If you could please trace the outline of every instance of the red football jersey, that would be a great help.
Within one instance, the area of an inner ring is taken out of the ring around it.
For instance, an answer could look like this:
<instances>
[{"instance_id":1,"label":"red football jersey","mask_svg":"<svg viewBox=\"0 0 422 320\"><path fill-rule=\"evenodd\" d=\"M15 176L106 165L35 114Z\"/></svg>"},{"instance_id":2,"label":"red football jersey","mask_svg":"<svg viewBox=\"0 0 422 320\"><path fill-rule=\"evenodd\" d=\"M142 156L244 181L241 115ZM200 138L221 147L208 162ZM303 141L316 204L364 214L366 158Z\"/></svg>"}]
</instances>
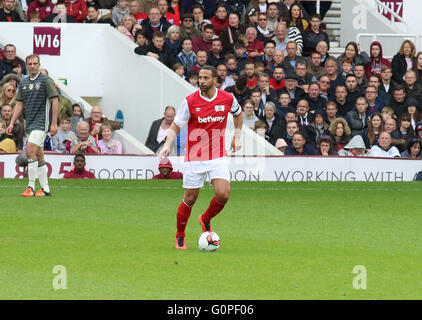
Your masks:
<instances>
[{"instance_id":1,"label":"red football jersey","mask_svg":"<svg viewBox=\"0 0 422 320\"><path fill-rule=\"evenodd\" d=\"M225 135L228 113L230 112L234 115L241 115L242 109L232 94L220 89L216 89L216 94L210 99L202 96L199 90L190 95L182 102L181 106L176 115L174 122L178 127L182 127L187 124L188 126L188 134L185 161L202 161L211 160L223 157L227 155L225 148Z\"/></svg>"}]
</instances>

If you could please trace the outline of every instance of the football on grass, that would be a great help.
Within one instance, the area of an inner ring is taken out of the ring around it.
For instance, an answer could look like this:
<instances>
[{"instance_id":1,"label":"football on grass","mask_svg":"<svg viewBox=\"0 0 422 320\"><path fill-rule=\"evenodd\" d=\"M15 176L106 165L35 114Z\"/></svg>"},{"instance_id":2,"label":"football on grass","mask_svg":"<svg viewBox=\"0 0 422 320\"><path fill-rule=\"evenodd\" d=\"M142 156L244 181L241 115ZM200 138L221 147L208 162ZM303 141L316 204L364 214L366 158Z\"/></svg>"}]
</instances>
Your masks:
<instances>
[{"instance_id":1,"label":"football on grass","mask_svg":"<svg viewBox=\"0 0 422 320\"><path fill-rule=\"evenodd\" d=\"M205 232L200 235L200 236L198 240L198 246L201 251L214 251L218 249L220 247L221 241L218 235L214 232Z\"/></svg>"}]
</instances>

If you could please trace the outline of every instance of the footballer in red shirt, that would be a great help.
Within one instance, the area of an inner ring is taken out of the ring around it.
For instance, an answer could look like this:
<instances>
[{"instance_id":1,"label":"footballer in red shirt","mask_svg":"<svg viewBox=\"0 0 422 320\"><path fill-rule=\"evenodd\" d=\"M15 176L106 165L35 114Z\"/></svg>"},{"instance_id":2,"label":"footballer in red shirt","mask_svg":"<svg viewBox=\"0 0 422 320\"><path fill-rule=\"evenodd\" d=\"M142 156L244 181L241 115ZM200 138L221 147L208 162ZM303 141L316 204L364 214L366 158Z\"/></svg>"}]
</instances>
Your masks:
<instances>
[{"instance_id":1,"label":"footballer in red shirt","mask_svg":"<svg viewBox=\"0 0 422 320\"><path fill-rule=\"evenodd\" d=\"M170 149L178 133L183 126L188 125L188 137L183 176L184 197L177 211L177 229L175 245L176 249L187 249L185 239L185 229L193 206L199 194L199 191L208 175L211 183L214 188L215 195L208 208L198 219L203 232L212 231L210 221L214 217L223 209L229 198L230 192L230 174L227 161L227 153L225 149L225 135L228 113L232 113L235 131L231 144L231 151L236 153L241 147L241 132L243 121L241 108L237 101L232 94L216 88L217 74L215 67L207 66L201 69L199 73L199 90L186 97L182 103L171 126L164 145L159 154L160 159L169 155Z\"/></svg>"}]
</instances>

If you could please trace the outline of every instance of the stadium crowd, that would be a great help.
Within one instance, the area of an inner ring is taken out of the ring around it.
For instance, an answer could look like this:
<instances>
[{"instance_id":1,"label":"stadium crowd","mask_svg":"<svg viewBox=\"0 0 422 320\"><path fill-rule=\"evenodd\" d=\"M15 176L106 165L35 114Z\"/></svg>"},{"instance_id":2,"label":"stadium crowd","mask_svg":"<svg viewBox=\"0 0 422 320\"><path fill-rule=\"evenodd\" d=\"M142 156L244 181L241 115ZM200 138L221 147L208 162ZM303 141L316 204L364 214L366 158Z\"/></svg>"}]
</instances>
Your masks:
<instances>
[{"instance_id":1,"label":"stadium crowd","mask_svg":"<svg viewBox=\"0 0 422 320\"><path fill-rule=\"evenodd\" d=\"M402 157L421 158L422 120L422 52L417 53L415 45L409 40L405 40L391 61L383 57L383 48L381 42L373 41L367 52L360 44L352 41L346 45L344 53L337 57L330 55L330 39L324 28L324 16L331 6L331 1L322 1L320 14L316 13L315 1L275 0L116 0L59 0L55 3L45 0L34 0L29 3L18 0L2 0L3 6L0 10L0 21L16 21L78 23L108 23L138 45L134 53L155 58L194 86L198 88L198 71L205 65L215 66L218 76L218 87L232 93L243 107L244 123L286 155L320 155ZM84 119L83 103L73 104L60 95L60 129L58 134L47 141L45 148L56 152L117 154L122 152L121 142L111 138L113 131L120 128L119 124L103 117L100 107L93 107L90 118ZM26 75L25 63L16 56L16 48L9 43L1 53L0 72L1 89L0 93L1 117L6 125L13 111L17 83ZM150 129L146 145L156 153L162 144L175 113L174 107L167 107L163 118L154 121ZM24 119L20 119L20 125L16 126L13 136L0 139L11 139L19 150L24 147Z\"/></svg>"}]
</instances>

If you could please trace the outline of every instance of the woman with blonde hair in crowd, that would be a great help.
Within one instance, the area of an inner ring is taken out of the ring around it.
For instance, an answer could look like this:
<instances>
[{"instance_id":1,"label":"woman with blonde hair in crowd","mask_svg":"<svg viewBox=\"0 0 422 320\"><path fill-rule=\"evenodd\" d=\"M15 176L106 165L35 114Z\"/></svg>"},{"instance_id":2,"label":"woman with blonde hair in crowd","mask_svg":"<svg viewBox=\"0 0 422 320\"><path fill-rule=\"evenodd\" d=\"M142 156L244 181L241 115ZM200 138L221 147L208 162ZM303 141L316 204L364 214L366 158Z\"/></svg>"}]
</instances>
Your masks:
<instances>
[{"instance_id":1,"label":"woman with blonde hair in crowd","mask_svg":"<svg viewBox=\"0 0 422 320\"><path fill-rule=\"evenodd\" d=\"M97 146L99 150L100 154L122 154L122 146L121 142L115 139L112 139L113 131L111 124L110 124L106 122L101 125L100 131L103 138L97 142Z\"/></svg>"},{"instance_id":2,"label":"woman with blonde hair in crowd","mask_svg":"<svg viewBox=\"0 0 422 320\"><path fill-rule=\"evenodd\" d=\"M350 128L347 122L344 118L335 118L331 123L329 129L330 134L336 146L336 150L338 151L342 149L350 140L351 129Z\"/></svg>"},{"instance_id":3,"label":"woman with blonde hair in crowd","mask_svg":"<svg viewBox=\"0 0 422 320\"><path fill-rule=\"evenodd\" d=\"M417 63L415 55L416 55L416 48L413 42L409 40L404 40L397 54L393 58L391 64L392 66L393 80L399 83L404 83L404 76L407 70L412 69Z\"/></svg>"},{"instance_id":4,"label":"woman with blonde hair in crowd","mask_svg":"<svg viewBox=\"0 0 422 320\"><path fill-rule=\"evenodd\" d=\"M7 82L1 87L0 94L0 106L7 104L13 107L15 106L16 102L15 98L16 92L16 88L12 82Z\"/></svg>"},{"instance_id":5,"label":"woman with blonde hair in crowd","mask_svg":"<svg viewBox=\"0 0 422 320\"><path fill-rule=\"evenodd\" d=\"M127 15L124 15L121 21L119 27L118 25L117 30L124 34L127 37L133 42L135 42L135 37L136 31L142 28L136 21L134 17L130 14L125 14Z\"/></svg>"},{"instance_id":6,"label":"woman with blonde hair in crowd","mask_svg":"<svg viewBox=\"0 0 422 320\"><path fill-rule=\"evenodd\" d=\"M165 43L167 47L171 50L174 56L175 58L181 50L180 30L178 26L174 25L172 25L167 30Z\"/></svg>"}]
</instances>

